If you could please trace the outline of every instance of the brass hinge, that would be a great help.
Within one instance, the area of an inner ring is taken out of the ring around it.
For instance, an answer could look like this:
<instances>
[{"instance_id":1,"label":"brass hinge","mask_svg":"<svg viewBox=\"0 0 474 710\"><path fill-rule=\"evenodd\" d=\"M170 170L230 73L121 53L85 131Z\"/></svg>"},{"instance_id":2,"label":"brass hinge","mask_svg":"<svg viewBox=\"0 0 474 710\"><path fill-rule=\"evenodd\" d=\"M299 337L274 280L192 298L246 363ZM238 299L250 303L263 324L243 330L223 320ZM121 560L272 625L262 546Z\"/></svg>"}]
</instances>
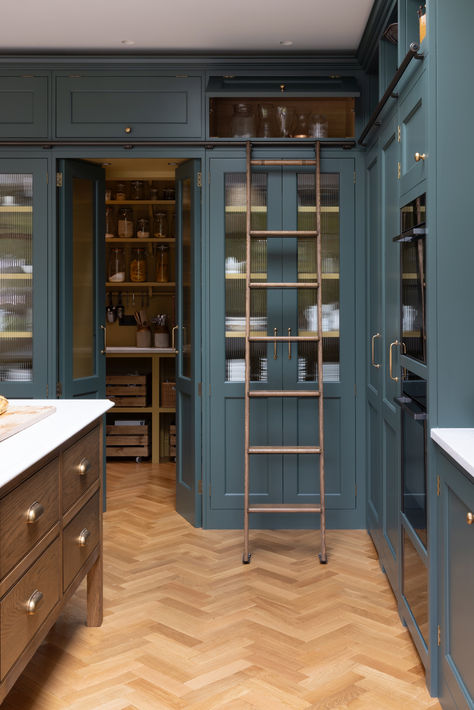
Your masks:
<instances>
[{"instance_id":1,"label":"brass hinge","mask_svg":"<svg viewBox=\"0 0 474 710\"><path fill-rule=\"evenodd\" d=\"M62 384L61 382L57 382L56 389L56 397L59 398L62 396Z\"/></svg>"},{"instance_id":2,"label":"brass hinge","mask_svg":"<svg viewBox=\"0 0 474 710\"><path fill-rule=\"evenodd\" d=\"M356 171L354 171L353 174L353 181L355 185L356 183Z\"/></svg>"},{"instance_id":3,"label":"brass hinge","mask_svg":"<svg viewBox=\"0 0 474 710\"><path fill-rule=\"evenodd\" d=\"M399 143L401 140L401 132L400 125L398 125L397 130L397 137Z\"/></svg>"},{"instance_id":4,"label":"brass hinge","mask_svg":"<svg viewBox=\"0 0 474 710\"><path fill-rule=\"evenodd\" d=\"M437 495L439 498L440 494L440 477L438 474L437 479Z\"/></svg>"},{"instance_id":5,"label":"brass hinge","mask_svg":"<svg viewBox=\"0 0 474 710\"><path fill-rule=\"evenodd\" d=\"M203 489L202 484L202 480L201 478L198 482L198 494L201 495L202 495Z\"/></svg>"},{"instance_id":6,"label":"brass hinge","mask_svg":"<svg viewBox=\"0 0 474 710\"><path fill-rule=\"evenodd\" d=\"M61 188L59 187L63 187L63 173L61 172L57 172L56 175L56 187Z\"/></svg>"},{"instance_id":7,"label":"brass hinge","mask_svg":"<svg viewBox=\"0 0 474 710\"><path fill-rule=\"evenodd\" d=\"M397 175L398 179L400 179L401 173L401 165L399 161L398 164Z\"/></svg>"},{"instance_id":8,"label":"brass hinge","mask_svg":"<svg viewBox=\"0 0 474 710\"><path fill-rule=\"evenodd\" d=\"M437 645L440 646L441 640L441 636L440 625L438 625L437 630Z\"/></svg>"},{"instance_id":9,"label":"brass hinge","mask_svg":"<svg viewBox=\"0 0 474 710\"><path fill-rule=\"evenodd\" d=\"M202 382L199 382L198 385L198 396L202 397Z\"/></svg>"},{"instance_id":10,"label":"brass hinge","mask_svg":"<svg viewBox=\"0 0 474 710\"><path fill-rule=\"evenodd\" d=\"M48 186L49 182L49 174L50 173L46 172L46 183Z\"/></svg>"},{"instance_id":11,"label":"brass hinge","mask_svg":"<svg viewBox=\"0 0 474 710\"><path fill-rule=\"evenodd\" d=\"M201 188L202 186L202 174L203 173L199 172L197 174L197 186Z\"/></svg>"}]
</instances>

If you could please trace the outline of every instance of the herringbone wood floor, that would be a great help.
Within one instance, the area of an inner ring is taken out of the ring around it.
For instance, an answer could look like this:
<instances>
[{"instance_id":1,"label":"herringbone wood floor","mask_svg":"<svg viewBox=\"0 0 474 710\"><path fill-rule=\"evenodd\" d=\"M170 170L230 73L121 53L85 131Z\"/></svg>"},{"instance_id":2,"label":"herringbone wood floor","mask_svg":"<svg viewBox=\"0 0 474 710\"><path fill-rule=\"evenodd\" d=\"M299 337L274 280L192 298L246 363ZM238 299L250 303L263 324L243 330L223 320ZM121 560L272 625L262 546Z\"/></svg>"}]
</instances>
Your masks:
<instances>
[{"instance_id":1,"label":"herringbone wood floor","mask_svg":"<svg viewBox=\"0 0 474 710\"><path fill-rule=\"evenodd\" d=\"M254 556L250 566L241 565L242 541L241 531L205 531L193 528L174 512L174 466L115 464L108 466L108 511L105 516L105 619L101 629L85 628L85 593L81 587L6 700L1 710L284 710L435 710L441 707L426 691L422 668L406 630L401 626L392 594L379 567L371 541L365 531L329 531L328 536L329 565L321 566L315 557L318 546L315 532L264 531L251 533Z\"/></svg>"}]
</instances>

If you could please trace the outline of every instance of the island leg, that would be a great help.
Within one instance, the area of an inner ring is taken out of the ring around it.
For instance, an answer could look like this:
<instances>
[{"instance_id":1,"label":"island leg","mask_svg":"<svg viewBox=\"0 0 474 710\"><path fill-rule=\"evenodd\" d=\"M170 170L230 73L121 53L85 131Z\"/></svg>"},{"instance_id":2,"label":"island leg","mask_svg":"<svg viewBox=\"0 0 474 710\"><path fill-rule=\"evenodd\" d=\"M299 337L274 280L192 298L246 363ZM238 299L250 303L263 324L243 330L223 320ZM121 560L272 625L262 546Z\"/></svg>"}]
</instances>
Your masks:
<instances>
[{"instance_id":1,"label":"island leg","mask_svg":"<svg viewBox=\"0 0 474 710\"><path fill-rule=\"evenodd\" d=\"M101 626L103 619L103 570L102 551L100 551L97 559L90 570L87 575L87 625L96 627Z\"/></svg>"}]
</instances>

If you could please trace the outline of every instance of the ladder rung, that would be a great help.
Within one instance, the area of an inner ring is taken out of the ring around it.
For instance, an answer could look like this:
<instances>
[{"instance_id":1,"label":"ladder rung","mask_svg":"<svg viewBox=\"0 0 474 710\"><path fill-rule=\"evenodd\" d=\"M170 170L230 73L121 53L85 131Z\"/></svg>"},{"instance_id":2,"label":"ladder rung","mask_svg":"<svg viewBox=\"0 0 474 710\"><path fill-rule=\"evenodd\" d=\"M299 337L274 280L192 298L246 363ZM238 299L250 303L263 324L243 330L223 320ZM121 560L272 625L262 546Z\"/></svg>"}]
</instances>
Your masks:
<instances>
[{"instance_id":1,"label":"ladder rung","mask_svg":"<svg viewBox=\"0 0 474 710\"><path fill-rule=\"evenodd\" d=\"M280 336L249 336L249 342L316 342L319 340L319 336Z\"/></svg>"},{"instance_id":2,"label":"ladder rung","mask_svg":"<svg viewBox=\"0 0 474 710\"><path fill-rule=\"evenodd\" d=\"M252 166L316 166L316 160L314 159L253 159L250 162Z\"/></svg>"},{"instance_id":3,"label":"ladder rung","mask_svg":"<svg viewBox=\"0 0 474 710\"><path fill-rule=\"evenodd\" d=\"M248 512L251 513L321 513L321 504L253 504L249 505Z\"/></svg>"},{"instance_id":4,"label":"ladder rung","mask_svg":"<svg viewBox=\"0 0 474 710\"><path fill-rule=\"evenodd\" d=\"M276 390L254 390L248 392L248 396L253 398L254 397L258 398L271 397L305 397L316 398L320 396L320 392L315 390L282 390L284 391Z\"/></svg>"},{"instance_id":5,"label":"ladder rung","mask_svg":"<svg viewBox=\"0 0 474 710\"><path fill-rule=\"evenodd\" d=\"M249 285L250 288L259 288L266 289L264 288L297 289L315 289L319 288L319 282L250 282Z\"/></svg>"},{"instance_id":6,"label":"ladder rung","mask_svg":"<svg viewBox=\"0 0 474 710\"><path fill-rule=\"evenodd\" d=\"M314 230L250 230L249 234L250 237L259 238L276 237L274 238L287 237L293 238L304 237L312 237L316 238L318 236L318 232Z\"/></svg>"},{"instance_id":7,"label":"ladder rung","mask_svg":"<svg viewBox=\"0 0 474 710\"><path fill-rule=\"evenodd\" d=\"M248 454L321 454L321 448L317 446L251 446L248 450Z\"/></svg>"}]
</instances>

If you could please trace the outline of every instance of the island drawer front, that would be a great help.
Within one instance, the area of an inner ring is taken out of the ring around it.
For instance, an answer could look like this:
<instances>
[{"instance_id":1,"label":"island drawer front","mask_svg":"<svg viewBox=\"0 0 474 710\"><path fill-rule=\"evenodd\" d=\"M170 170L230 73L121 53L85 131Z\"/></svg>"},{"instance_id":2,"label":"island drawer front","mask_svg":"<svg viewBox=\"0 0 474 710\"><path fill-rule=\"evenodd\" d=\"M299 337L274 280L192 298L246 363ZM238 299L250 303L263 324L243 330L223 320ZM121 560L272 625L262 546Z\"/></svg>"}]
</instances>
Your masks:
<instances>
[{"instance_id":1,"label":"island drawer front","mask_svg":"<svg viewBox=\"0 0 474 710\"><path fill-rule=\"evenodd\" d=\"M60 595L59 583L60 571L60 545L58 537L44 552L39 558L0 602L1 642L0 640L1 676L2 680L58 602ZM27 608L28 599L32 599L35 593L41 592L42 597L34 613L28 613Z\"/></svg>"},{"instance_id":2,"label":"island drawer front","mask_svg":"<svg viewBox=\"0 0 474 710\"><path fill-rule=\"evenodd\" d=\"M99 541L100 512L99 507L99 493L98 491L65 528L63 534L63 590L65 591L88 558L90 554L95 548ZM81 535L86 531L85 538L81 541Z\"/></svg>"},{"instance_id":3,"label":"island drawer front","mask_svg":"<svg viewBox=\"0 0 474 710\"><path fill-rule=\"evenodd\" d=\"M100 431L98 426L76 442L63 453L63 480L62 509L63 513L69 509L99 476L99 472L101 467L99 457L100 445L99 439Z\"/></svg>"},{"instance_id":4,"label":"island drawer front","mask_svg":"<svg viewBox=\"0 0 474 710\"><path fill-rule=\"evenodd\" d=\"M59 462L56 458L20 484L0 501L0 578L4 578L7 573L12 569L59 520Z\"/></svg>"}]
</instances>

